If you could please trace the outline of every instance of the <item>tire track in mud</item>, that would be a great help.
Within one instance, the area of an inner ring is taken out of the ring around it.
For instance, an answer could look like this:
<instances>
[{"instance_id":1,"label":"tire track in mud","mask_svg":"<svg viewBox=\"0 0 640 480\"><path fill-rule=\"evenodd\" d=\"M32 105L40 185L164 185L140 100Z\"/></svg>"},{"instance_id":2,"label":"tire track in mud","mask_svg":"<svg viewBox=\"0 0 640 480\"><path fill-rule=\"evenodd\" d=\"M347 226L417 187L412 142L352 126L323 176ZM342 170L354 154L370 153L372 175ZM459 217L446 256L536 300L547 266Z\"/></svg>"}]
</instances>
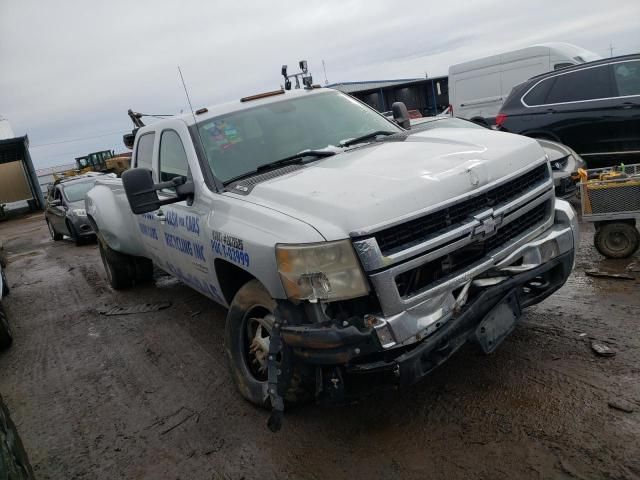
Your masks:
<instances>
[{"instance_id":1,"label":"tire track in mud","mask_svg":"<svg viewBox=\"0 0 640 480\"><path fill-rule=\"evenodd\" d=\"M116 293L107 285L95 244L77 248L69 242L50 242L43 224L23 237L14 232L7 247L10 255L44 249L44 255L14 257L7 272L19 285L8 299L7 310L15 320L17 339L15 347L0 356L0 388L14 412L39 478L245 478L495 478L638 478L640 474L640 408L630 415L607 408L611 396L640 401L639 338L637 327L638 291L609 281L590 281L578 270L564 288L542 304L528 310L519 327L492 356L482 356L471 345L464 348L421 383L403 391L378 394L358 404L337 408L306 406L287 411L282 432L274 436L265 428L267 413L244 402L232 387L223 346L225 311L183 285L164 276L156 278L161 288L147 285ZM95 311L104 304L125 305L171 299L173 307L151 314L105 317ZM592 336L614 341L619 355L610 359L595 358L586 339ZM584 269L593 253L588 247L578 259L578 269ZM36 219L23 225L31 231Z\"/></svg>"}]
</instances>

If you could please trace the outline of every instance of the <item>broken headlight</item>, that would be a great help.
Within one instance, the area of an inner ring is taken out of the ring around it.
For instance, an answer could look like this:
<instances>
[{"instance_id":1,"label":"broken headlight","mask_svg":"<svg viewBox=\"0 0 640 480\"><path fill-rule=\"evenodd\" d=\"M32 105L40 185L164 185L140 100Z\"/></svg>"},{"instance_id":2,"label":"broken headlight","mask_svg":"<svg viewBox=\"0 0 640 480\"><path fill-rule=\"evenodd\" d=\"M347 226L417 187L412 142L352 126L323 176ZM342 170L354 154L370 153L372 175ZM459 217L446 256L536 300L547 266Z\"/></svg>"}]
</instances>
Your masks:
<instances>
[{"instance_id":1,"label":"broken headlight","mask_svg":"<svg viewBox=\"0 0 640 480\"><path fill-rule=\"evenodd\" d=\"M276 257L279 273L287 295L290 299L315 301L320 300L336 301L367 295L369 288L351 244L349 240L313 244L293 245L281 244L276 246Z\"/></svg>"}]
</instances>

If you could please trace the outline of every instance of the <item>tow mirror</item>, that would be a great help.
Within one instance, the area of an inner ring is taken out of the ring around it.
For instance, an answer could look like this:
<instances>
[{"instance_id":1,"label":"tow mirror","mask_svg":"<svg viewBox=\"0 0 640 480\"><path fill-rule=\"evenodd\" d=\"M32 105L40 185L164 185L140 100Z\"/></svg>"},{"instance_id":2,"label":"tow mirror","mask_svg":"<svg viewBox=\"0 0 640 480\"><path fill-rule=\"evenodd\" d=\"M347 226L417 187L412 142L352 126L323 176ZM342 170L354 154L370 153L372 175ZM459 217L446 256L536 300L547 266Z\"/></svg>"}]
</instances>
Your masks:
<instances>
[{"instance_id":1,"label":"tow mirror","mask_svg":"<svg viewBox=\"0 0 640 480\"><path fill-rule=\"evenodd\" d=\"M392 105L392 111L395 122L403 128L407 130L411 128L409 115L408 110L406 106L403 102L394 102Z\"/></svg>"},{"instance_id":2,"label":"tow mirror","mask_svg":"<svg viewBox=\"0 0 640 480\"><path fill-rule=\"evenodd\" d=\"M132 150L134 145L136 133L137 133L137 129L133 129L132 133L124 134L123 137L123 142L125 146L127 148Z\"/></svg>"},{"instance_id":3,"label":"tow mirror","mask_svg":"<svg viewBox=\"0 0 640 480\"><path fill-rule=\"evenodd\" d=\"M135 168L123 172L122 177L123 186L131 209L134 214L142 214L157 210L163 205L174 203L188 199L192 197L194 193L194 185L192 181L187 181L185 177L178 176L166 182L155 184L153 180L152 170L144 168ZM176 195L166 199L160 200L156 191L164 189L175 189Z\"/></svg>"}]
</instances>

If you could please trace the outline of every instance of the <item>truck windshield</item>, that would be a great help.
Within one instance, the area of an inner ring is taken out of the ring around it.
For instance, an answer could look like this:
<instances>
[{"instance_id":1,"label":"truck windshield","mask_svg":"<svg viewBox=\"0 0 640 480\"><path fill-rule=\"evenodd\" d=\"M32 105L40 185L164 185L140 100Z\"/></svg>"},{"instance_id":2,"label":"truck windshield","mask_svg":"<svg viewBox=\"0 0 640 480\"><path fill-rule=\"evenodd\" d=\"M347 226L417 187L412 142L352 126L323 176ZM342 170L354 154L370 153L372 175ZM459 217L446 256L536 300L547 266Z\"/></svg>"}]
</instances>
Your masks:
<instances>
[{"instance_id":1,"label":"truck windshield","mask_svg":"<svg viewBox=\"0 0 640 480\"><path fill-rule=\"evenodd\" d=\"M95 184L95 179L90 181L74 183L65 186L63 190L65 196L70 203L76 202L84 199L85 195Z\"/></svg>"},{"instance_id":2,"label":"truck windshield","mask_svg":"<svg viewBox=\"0 0 640 480\"><path fill-rule=\"evenodd\" d=\"M312 94L263 105L207 120L198 124L208 163L214 174L223 182L253 171L260 167L307 150L318 150L333 146L338 148L342 142L378 131L395 133L403 130L359 102L341 93L333 91L329 93Z\"/></svg>"}]
</instances>

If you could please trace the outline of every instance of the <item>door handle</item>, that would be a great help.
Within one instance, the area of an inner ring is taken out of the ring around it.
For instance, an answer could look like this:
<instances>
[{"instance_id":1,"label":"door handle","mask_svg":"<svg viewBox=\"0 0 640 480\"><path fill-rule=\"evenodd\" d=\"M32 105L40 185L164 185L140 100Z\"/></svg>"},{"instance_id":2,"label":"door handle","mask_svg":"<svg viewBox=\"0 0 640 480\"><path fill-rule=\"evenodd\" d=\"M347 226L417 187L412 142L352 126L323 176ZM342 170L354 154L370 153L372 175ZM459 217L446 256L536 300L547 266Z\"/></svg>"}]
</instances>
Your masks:
<instances>
[{"instance_id":1,"label":"door handle","mask_svg":"<svg viewBox=\"0 0 640 480\"><path fill-rule=\"evenodd\" d=\"M630 109L636 106L637 105L631 102L624 102L620 108L625 109Z\"/></svg>"}]
</instances>

